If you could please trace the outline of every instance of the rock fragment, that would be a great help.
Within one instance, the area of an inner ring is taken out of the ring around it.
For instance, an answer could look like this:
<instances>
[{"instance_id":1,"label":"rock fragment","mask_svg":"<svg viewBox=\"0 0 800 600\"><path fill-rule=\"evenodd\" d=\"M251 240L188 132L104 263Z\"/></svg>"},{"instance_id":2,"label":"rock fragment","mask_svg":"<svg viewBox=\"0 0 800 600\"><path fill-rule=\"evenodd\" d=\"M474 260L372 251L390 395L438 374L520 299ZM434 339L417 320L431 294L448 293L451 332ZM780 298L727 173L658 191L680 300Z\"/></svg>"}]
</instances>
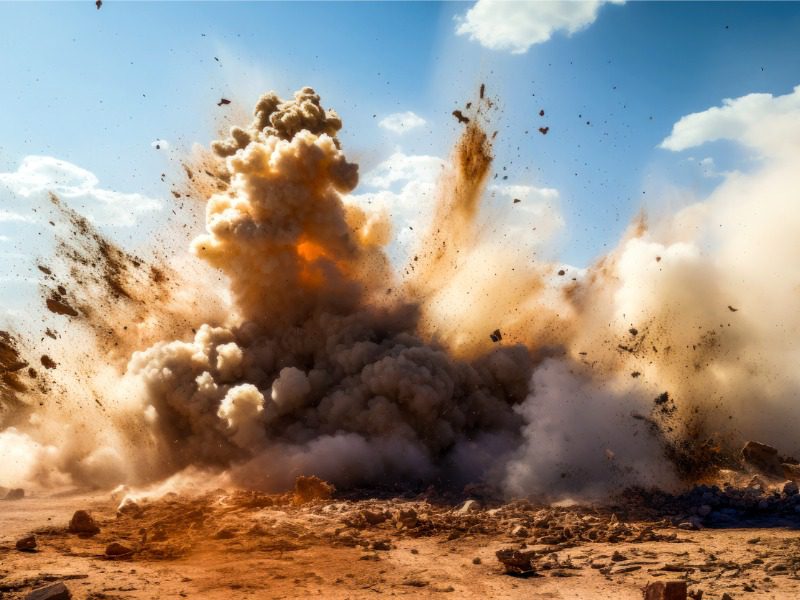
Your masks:
<instances>
[{"instance_id":1,"label":"rock fragment","mask_svg":"<svg viewBox=\"0 0 800 600\"><path fill-rule=\"evenodd\" d=\"M63 583L59 582L59 583L52 584L35 589L25 596L25 600L71 600L72 596L68 588Z\"/></svg>"},{"instance_id":2,"label":"rock fragment","mask_svg":"<svg viewBox=\"0 0 800 600\"><path fill-rule=\"evenodd\" d=\"M116 559L123 558L127 558L133 554L133 549L126 546L118 542L113 542L107 546L105 550L105 555L110 558L114 558Z\"/></svg>"},{"instance_id":3,"label":"rock fragment","mask_svg":"<svg viewBox=\"0 0 800 600\"><path fill-rule=\"evenodd\" d=\"M330 484L315 476L298 476L295 481L295 485L293 497L294 504L303 504L317 500L329 499L333 495L335 488Z\"/></svg>"},{"instance_id":4,"label":"rock fragment","mask_svg":"<svg viewBox=\"0 0 800 600\"><path fill-rule=\"evenodd\" d=\"M521 576L529 576L535 574L535 570L533 563L536 553L532 551L522 551L514 549L501 549L496 552L496 557L504 567L506 574Z\"/></svg>"},{"instance_id":5,"label":"rock fragment","mask_svg":"<svg viewBox=\"0 0 800 600\"><path fill-rule=\"evenodd\" d=\"M30 535L17 540L15 546L17 550L24 552L35 552L37 545L36 539L34 535Z\"/></svg>"},{"instance_id":6,"label":"rock fragment","mask_svg":"<svg viewBox=\"0 0 800 600\"><path fill-rule=\"evenodd\" d=\"M687 585L685 581L659 581L649 583L645 589L644 594L644 600L687 600Z\"/></svg>"},{"instance_id":7,"label":"rock fragment","mask_svg":"<svg viewBox=\"0 0 800 600\"><path fill-rule=\"evenodd\" d=\"M86 510L77 510L74 514L69 524L68 529L69 532L89 536L94 535L100 532L100 529L93 517Z\"/></svg>"},{"instance_id":8,"label":"rock fragment","mask_svg":"<svg viewBox=\"0 0 800 600\"><path fill-rule=\"evenodd\" d=\"M742 458L746 464L766 475L777 477L783 477L783 469L781 460L776 449L768 445L758 442L748 441L741 451Z\"/></svg>"}]
</instances>

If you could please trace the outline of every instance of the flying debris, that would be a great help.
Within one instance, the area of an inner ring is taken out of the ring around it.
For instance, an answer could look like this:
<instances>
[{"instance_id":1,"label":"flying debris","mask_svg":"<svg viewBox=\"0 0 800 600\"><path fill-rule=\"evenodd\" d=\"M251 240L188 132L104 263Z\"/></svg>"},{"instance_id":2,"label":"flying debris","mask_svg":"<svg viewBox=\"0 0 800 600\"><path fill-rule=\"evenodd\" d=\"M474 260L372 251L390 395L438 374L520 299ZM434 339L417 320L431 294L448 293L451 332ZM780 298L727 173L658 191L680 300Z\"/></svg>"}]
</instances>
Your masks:
<instances>
[{"instance_id":1,"label":"flying debris","mask_svg":"<svg viewBox=\"0 0 800 600\"><path fill-rule=\"evenodd\" d=\"M217 104L217 106L221 106L231 104L231 101L225 98L221 98Z\"/></svg>"},{"instance_id":2,"label":"flying debris","mask_svg":"<svg viewBox=\"0 0 800 600\"><path fill-rule=\"evenodd\" d=\"M456 117L460 124L465 124L470 122L470 118L463 115L462 111L460 110L453 110L452 115Z\"/></svg>"},{"instance_id":3,"label":"flying debris","mask_svg":"<svg viewBox=\"0 0 800 600\"><path fill-rule=\"evenodd\" d=\"M738 312L739 309L736 308L730 305L728 305L728 307L729 311L734 312Z\"/></svg>"},{"instance_id":4,"label":"flying debris","mask_svg":"<svg viewBox=\"0 0 800 600\"><path fill-rule=\"evenodd\" d=\"M103 1L101 0L96 0L96 2L95 2L97 10L100 10L101 6L102 8Z\"/></svg>"}]
</instances>

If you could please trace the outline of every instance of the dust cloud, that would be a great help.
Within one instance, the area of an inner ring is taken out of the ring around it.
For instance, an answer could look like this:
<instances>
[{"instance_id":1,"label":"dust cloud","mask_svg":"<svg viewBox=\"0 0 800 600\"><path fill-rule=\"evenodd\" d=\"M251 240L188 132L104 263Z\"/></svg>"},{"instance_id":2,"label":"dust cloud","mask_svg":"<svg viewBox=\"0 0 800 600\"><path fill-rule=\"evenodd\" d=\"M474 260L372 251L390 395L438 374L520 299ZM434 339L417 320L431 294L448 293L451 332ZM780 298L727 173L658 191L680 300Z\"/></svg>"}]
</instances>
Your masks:
<instances>
[{"instance_id":1,"label":"dust cloud","mask_svg":"<svg viewBox=\"0 0 800 600\"><path fill-rule=\"evenodd\" d=\"M221 478L233 484L272 491L290 489L297 475L317 476L342 489L365 486L488 486L508 496L598 497L631 485L673 488L731 460L745 439L758 439L797 454L798 387L796 338L800 320L795 234L800 218L790 185L800 157L793 151L753 173L728 178L708 199L652 223L639 217L613 251L573 277L560 277L561 266L537 260L486 226L492 215L481 205L492 164L491 101L481 88L480 98L458 113L462 132L440 182L428 230L420 233L408 265L393 265L383 250L393 237L390 217L345 201L358 184L358 166L348 161L338 135L343 121L308 87L287 101L270 92L257 101L253 119L189 160L187 185L205 192L205 232L191 240L189 256L142 260L118 248L53 197L53 204L72 233L59 246L60 269L44 267L43 298L63 327L44 344L57 365L45 375L23 375L32 361L10 333L0 339L2 390L0 458L16 465L0 477L3 486L152 486L162 482Z\"/></svg>"}]
</instances>

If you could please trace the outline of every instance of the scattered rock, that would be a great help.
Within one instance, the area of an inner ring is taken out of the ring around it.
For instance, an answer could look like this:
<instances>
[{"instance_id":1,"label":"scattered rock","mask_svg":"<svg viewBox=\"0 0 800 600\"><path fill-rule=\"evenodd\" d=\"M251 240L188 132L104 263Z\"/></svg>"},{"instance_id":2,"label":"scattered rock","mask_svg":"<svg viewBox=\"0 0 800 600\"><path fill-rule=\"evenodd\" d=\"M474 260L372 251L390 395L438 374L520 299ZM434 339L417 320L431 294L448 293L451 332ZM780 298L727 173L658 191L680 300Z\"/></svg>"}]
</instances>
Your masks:
<instances>
[{"instance_id":1,"label":"scattered rock","mask_svg":"<svg viewBox=\"0 0 800 600\"><path fill-rule=\"evenodd\" d=\"M492 342L497 343L501 341L502 339L502 335L500 329L496 329L490 334L490 338Z\"/></svg>"},{"instance_id":2,"label":"scattered rock","mask_svg":"<svg viewBox=\"0 0 800 600\"><path fill-rule=\"evenodd\" d=\"M387 540L377 540L371 543L371 548L376 551L389 551L391 548L391 543Z\"/></svg>"},{"instance_id":3,"label":"scattered rock","mask_svg":"<svg viewBox=\"0 0 800 600\"><path fill-rule=\"evenodd\" d=\"M471 564L478 565L482 564L482 561L480 557L474 557Z\"/></svg>"},{"instance_id":4,"label":"scattered rock","mask_svg":"<svg viewBox=\"0 0 800 600\"><path fill-rule=\"evenodd\" d=\"M130 548L118 542L113 542L107 546L105 550L105 556L112 558L124 558L128 557L132 555L134 551Z\"/></svg>"},{"instance_id":5,"label":"scattered rock","mask_svg":"<svg viewBox=\"0 0 800 600\"><path fill-rule=\"evenodd\" d=\"M687 585L685 581L659 581L649 583L646 587L644 593L644 600L687 600Z\"/></svg>"},{"instance_id":6,"label":"scattered rock","mask_svg":"<svg viewBox=\"0 0 800 600\"><path fill-rule=\"evenodd\" d=\"M68 530L71 533L90 536L99 533L100 529L93 517L86 510L77 510L74 514L69 523Z\"/></svg>"},{"instance_id":7,"label":"scattered rock","mask_svg":"<svg viewBox=\"0 0 800 600\"><path fill-rule=\"evenodd\" d=\"M64 584L59 582L59 583L52 584L35 589L25 596L25 600L71 600L72 596L69 590Z\"/></svg>"},{"instance_id":8,"label":"scattered rock","mask_svg":"<svg viewBox=\"0 0 800 600\"><path fill-rule=\"evenodd\" d=\"M34 552L37 546L37 542L34 535L30 535L17 540L15 546L17 550L25 552Z\"/></svg>"},{"instance_id":9,"label":"scattered rock","mask_svg":"<svg viewBox=\"0 0 800 600\"><path fill-rule=\"evenodd\" d=\"M217 106L221 106L230 104L231 102L231 101L225 98L221 98L219 102L218 101Z\"/></svg>"}]
</instances>

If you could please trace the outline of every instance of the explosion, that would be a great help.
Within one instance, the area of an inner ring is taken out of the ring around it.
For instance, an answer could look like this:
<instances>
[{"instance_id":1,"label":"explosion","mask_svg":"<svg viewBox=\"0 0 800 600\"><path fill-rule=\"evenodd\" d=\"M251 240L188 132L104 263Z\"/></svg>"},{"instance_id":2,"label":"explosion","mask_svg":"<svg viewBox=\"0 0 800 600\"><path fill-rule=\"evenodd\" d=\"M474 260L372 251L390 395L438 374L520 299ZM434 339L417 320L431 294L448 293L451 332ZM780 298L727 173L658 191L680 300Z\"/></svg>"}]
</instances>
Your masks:
<instances>
[{"instance_id":1,"label":"explosion","mask_svg":"<svg viewBox=\"0 0 800 600\"><path fill-rule=\"evenodd\" d=\"M311 88L304 88L287 101L270 92L259 99L250 125L233 128L201 158L207 196L204 232L190 242L199 266L184 258L152 265L117 248L53 197L54 207L75 234L59 245L63 274L42 266L49 309L74 325L52 335L53 368L38 376L11 333L0 336L1 393L0 456L18 458L0 485L145 485L184 472L222 473L236 485L267 490L287 490L298 475L318 476L340 488L384 485L462 487L469 484L487 485L507 495L591 497L632 485L672 487L730 459L746 438L759 438L796 453L794 395L800 385L792 367L792 342L797 323L793 278L761 266L794 264L793 212L768 243L759 241L766 222L744 223L758 201L776 214L792 200L783 184L797 160L731 179L709 198L653 225L637 219L616 249L573 279L557 276L558 266L538 261L490 231L481 203L492 164L492 137L485 133L492 102L484 95L459 118L465 128L439 184L432 222L418 240L404 277L383 250L392 238L390 217L347 201L358 182L358 166L348 161L337 135L343 122ZM762 306L780 319L758 317Z\"/></svg>"}]
</instances>

